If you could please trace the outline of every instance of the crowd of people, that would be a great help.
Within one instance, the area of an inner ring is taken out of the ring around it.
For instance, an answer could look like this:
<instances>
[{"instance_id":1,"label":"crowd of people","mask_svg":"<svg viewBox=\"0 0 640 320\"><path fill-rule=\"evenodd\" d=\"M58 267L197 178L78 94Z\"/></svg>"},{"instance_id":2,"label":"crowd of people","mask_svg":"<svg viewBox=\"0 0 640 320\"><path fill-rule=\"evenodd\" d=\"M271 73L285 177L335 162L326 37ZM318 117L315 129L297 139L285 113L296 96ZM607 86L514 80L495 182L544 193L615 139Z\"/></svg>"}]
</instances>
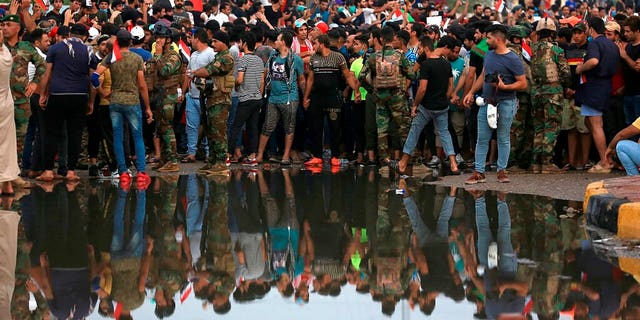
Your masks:
<instances>
[{"instance_id":1,"label":"crowd of people","mask_svg":"<svg viewBox=\"0 0 640 320\"><path fill-rule=\"evenodd\" d=\"M563 173L572 169L604 174L622 166L630 176L638 174L640 146L635 141L640 125L640 89L634 80L640 70L640 22L633 3L532 3L485 7L459 2L450 7L444 2L412 1L261 2L211 2L204 4L187 1L72 2L66 9L56 0L50 10L46 4L13 1L2 17L4 44L14 57L10 77L21 176L49 182L59 177L77 181L76 169L88 168L90 177L117 178L124 183L149 184L146 166L161 172L180 172L180 163L205 162L198 172L211 175L226 174L231 163L255 167L265 162L278 162L282 165L303 164L309 168L378 165L382 174L395 171L403 175L418 174L443 163L448 174L459 174L466 168L474 169L466 184L486 182L485 171L496 169L498 182L510 182L508 172ZM27 186L29 182L15 176L15 164L2 189L10 195L14 186Z\"/></svg>"}]
</instances>

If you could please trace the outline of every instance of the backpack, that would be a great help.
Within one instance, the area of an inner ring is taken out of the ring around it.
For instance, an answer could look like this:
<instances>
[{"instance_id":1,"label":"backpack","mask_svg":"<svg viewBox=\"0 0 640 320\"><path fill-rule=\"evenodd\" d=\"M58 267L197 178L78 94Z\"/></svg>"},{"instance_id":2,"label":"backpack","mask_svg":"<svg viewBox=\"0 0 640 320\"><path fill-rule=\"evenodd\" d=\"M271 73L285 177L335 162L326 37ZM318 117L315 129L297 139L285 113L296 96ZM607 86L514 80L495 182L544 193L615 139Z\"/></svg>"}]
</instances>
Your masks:
<instances>
[{"instance_id":1,"label":"backpack","mask_svg":"<svg viewBox=\"0 0 640 320\"><path fill-rule=\"evenodd\" d=\"M385 55L383 49L381 53L376 53L375 70L375 76L373 82L374 89L396 89L401 87L401 81L402 77L400 75L401 56L396 50L390 55Z\"/></svg>"}]
</instances>

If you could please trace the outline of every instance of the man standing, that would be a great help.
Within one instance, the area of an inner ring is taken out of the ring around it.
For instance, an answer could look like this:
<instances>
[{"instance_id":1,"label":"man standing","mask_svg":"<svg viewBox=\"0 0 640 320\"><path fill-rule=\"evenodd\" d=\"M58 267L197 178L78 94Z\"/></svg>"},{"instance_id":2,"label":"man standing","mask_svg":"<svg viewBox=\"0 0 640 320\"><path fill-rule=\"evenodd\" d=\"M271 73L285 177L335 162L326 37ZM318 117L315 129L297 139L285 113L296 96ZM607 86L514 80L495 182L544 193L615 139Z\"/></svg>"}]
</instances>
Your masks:
<instances>
[{"instance_id":1,"label":"man standing","mask_svg":"<svg viewBox=\"0 0 640 320\"><path fill-rule=\"evenodd\" d=\"M587 32L593 39L588 46L584 62L576 67L576 73L582 77L576 93L576 103L581 106L581 115L585 116L587 126L592 134L594 142L601 160L587 172L591 173L609 173L613 165L605 158L606 147L606 140L603 128L602 113L609 110L612 87L612 78L618 69L620 57L619 49L614 43L603 36L605 32L605 25L603 20L597 17L587 19L588 25Z\"/></svg>"},{"instance_id":2,"label":"man standing","mask_svg":"<svg viewBox=\"0 0 640 320\"><path fill-rule=\"evenodd\" d=\"M341 53L331 50L329 37L324 34L315 39L316 53L310 58L310 68L304 95L304 107L307 111L308 127L312 142L311 146L312 158L304 163L308 165L321 165L323 152L324 122L325 116L328 116L331 139L331 151L332 157L331 166L340 166L340 160L336 157L341 154L340 145L342 138L342 114L341 101L339 89L341 77L345 78L348 84L356 93L356 101L361 100L357 82L348 68L344 57Z\"/></svg>"},{"instance_id":3,"label":"man standing","mask_svg":"<svg viewBox=\"0 0 640 320\"><path fill-rule=\"evenodd\" d=\"M235 62L229 51L229 38L227 34L221 31L216 31L213 36L212 44L214 49L217 53L214 60L207 65L192 72L193 77L207 78L212 77L215 88L207 98L207 110L206 132L208 141L210 148L209 162L197 171L206 174L228 174L228 170L226 161L228 160L227 148L226 123L228 116L228 111L231 107L231 91L235 84L233 73Z\"/></svg>"},{"instance_id":4,"label":"man standing","mask_svg":"<svg viewBox=\"0 0 640 320\"><path fill-rule=\"evenodd\" d=\"M490 50L484 57L483 71L473 84L471 89L464 99L465 106L470 107L474 99L474 94L482 88L484 101L497 107L497 140L498 146L497 177L499 182L505 183L510 181L505 170L507 165L510 149L510 129L516 109L516 101L515 92L527 89L527 82L522 61L516 54L507 48L506 43L507 28L502 25L492 25L487 28L487 43ZM466 185L486 182L485 172L485 164L492 132L487 119L487 105L480 106L477 119L478 131L478 136L475 153L475 169L473 175L465 181Z\"/></svg>"},{"instance_id":5,"label":"man standing","mask_svg":"<svg viewBox=\"0 0 640 320\"><path fill-rule=\"evenodd\" d=\"M531 92L534 112L533 125L534 130L533 159L533 173L565 173L553 163L554 148L561 124L563 89L570 87L570 71L563 50L554 43L556 36L556 28L555 23L552 19L547 17L540 20L537 26L538 42L534 43L532 47L531 63L532 83Z\"/></svg>"},{"instance_id":6,"label":"man standing","mask_svg":"<svg viewBox=\"0 0 640 320\"><path fill-rule=\"evenodd\" d=\"M290 153L294 137L294 131L296 124L296 115L299 101L298 88L305 92L305 88L304 71L302 59L297 55L292 52L290 48L293 41L293 36L288 32L282 32L278 37L276 41L275 46L277 53L272 53L268 60L265 72L265 78L264 83L270 82L271 86L271 90L269 96L265 120L260 138L258 151L256 159L258 163L262 161L265 148L271 134L275 130L280 118L282 118L285 135L285 147L282 159L281 164L286 165L291 165Z\"/></svg>"},{"instance_id":7,"label":"man standing","mask_svg":"<svg viewBox=\"0 0 640 320\"><path fill-rule=\"evenodd\" d=\"M634 16L630 16L624 25L624 34L629 44L618 43L622 60L622 69L624 80L624 105L625 119L628 126L640 116L640 81L638 81L640 72L636 61L640 58L640 17Z\"/></svg>"},{"instance_id":8,"label":"man standing","mask_svg":"<svg viewBox=\"0 0 640 320\"><path fill-rule=\"evenodd\" d=\"M182 86L182 91L187 92L186 97L186 124L187 146L187 156L181 161L184 163L190 163L195 161L196 154L199 135L200 119L202 112L202 108L204 105L204 95L196 85L190 72L188 71L186 77L185 81ZM192 41L192 46L194 50L191 55L188 70L192 70L196 70L207 65L214 60L216 54L212 48L208 46L208 38L206 30L200 28L194 33Z\"/></svg>"},{"instance_id":9,"label":"man standing","mask_svg":"<svg viewBox=\"0 0 640 320\"><path fill-rule=\"evenodd\" d=\"M67 162L68 171L65 179L76 182L80 178L74 173L80 151L82 131L85 123L85 114L93 113L93 101L87 102L90 62L87 46L83 44L81 38L87 35L87 31L82 25L74 25L70 31L70 37L56 44L49 49L47 56L46 72L43 79L40 105L44 110L44 132L46 136L44 143L44 173L35 179L43 181L50 181L54 179L53 169L56 152L63 152L57 149L63 139L68 139L67 150L68 155Z\"/></svg>"},{"instance_id":10,"label":"man standing","mask_svg":"<svg viewBox=\"0 0 640 320\"><path fill-rule=\"evenodd\" d=\"M414 69L401 51L392 48L394 33L390 27L384 27L377 41L381 43L381 49L374 54L369 55L365 65L359 76L360 81L366 81L373 87L373 91L368 93L376 105L376 118L378 138L378 155L385 166L390 164L393 156L389 150L388 143L388 137L400 137L402 142L407 138L408 126L407 120L408 116L406 109L407 101L404 89L407 78L412 80L416 77ZM394 128L397 132L391 132L390 128ZM394 125L391 125L392 120Z\"/></svg>"},{"instance_id":11,"label":"man standing","mask_svg":"<svg viewBox=\"0 0 640 320\"><path fill-rule=\"evenodd\" d=\"M414 102L411 108L411 114L413 118L408 136L403 149L403 154L398 166L399 173L404 173L424 127L432 120L441 139L444 150L450 161L451 170L452 174L460 174L457 165L456 156L448 126L449 99L452 95L453 89L453 77L451 65L446 58L456 46L456 40L448 36L444 36L439 41L436 49L429 53L426 60L421 63L419 85Z\"/></svg>"},{"instance_id":12,"label":"man standing","mask_svg":"<svg viewBox=\"0 0 640 320\"><path fill-rule=\"evenodd\" d=\"M111 58L113 53L102 60L100 68L109 67L112 83L110 101L110 115L113 128L113 146L118 169L121 186L125 188L130 184L131 178L125 162L123 146L123 119L127 120L132 133L135 149L137 174L136 181L138 188L146 187L151 181L145 170L145 148L142 136L142 110L140 106L140 96L143 102L148 124L154 119L150 108L148 91L144 75L144 64L140 56L128 50L132 40L131 34L125 30L119 30L116 36L116 40L120 48L121 58L112 63ZM92 83L96 74L92 75Z\"/></svg>"},{"instance_id":13,"label":"man standing","mask_svg":"<svg viewBox=\"0 0 640 320\"><path fill-rule=\"evenodd\" d=\"M291 48L293 52L302 58L305 63L309 63L310 57L314 54L314 50L313 46L311 42L307 37L308 33L308 25L306 20L302 19L297 19L294 24L296 35L293 40Z\"/></svg>"},{"instance_id":14,"label":"man standing","mask_svg":"<svg viewBox=\"0 0 640 320\"><path fill-rule=\"evenodd\" d=\"M180 54L171 49L174 35L172 30L161 25L157 25L154 29L154 34L156 38L155 54L154 58L157 62L157 77L156 90L162 90L163 93L161 105L156 105L157 131L156 135L161 139L161 149L162 161L152 169L162 172L177 172L181 169L177 163L176 144L175 134L173 130L173 118L175 106L178 94L177 89L182 85L182 60Z\"/></svg>"},{"instance_id":15,"label":"man standing","mask_svg":"<svg viewBox=\"0 0 640 320\"><path fill-rule=\"evenodd\" d=\"M17 142L17 149L19 160L22 156L29 118L31 114L29 99L31 95L35 92L46 70L44 59L39 54L36 49L31 43L24 41L20 41L20 33L21 25L19 15L7 15L2 20L4 26L3 30L4 34L5 44L10 51L13 57L13 62L11 72L10 86L14 101L15 118ZM35 74L29 83L28 68L30 61L35 67Z\"/></svg>"}]
</instances>

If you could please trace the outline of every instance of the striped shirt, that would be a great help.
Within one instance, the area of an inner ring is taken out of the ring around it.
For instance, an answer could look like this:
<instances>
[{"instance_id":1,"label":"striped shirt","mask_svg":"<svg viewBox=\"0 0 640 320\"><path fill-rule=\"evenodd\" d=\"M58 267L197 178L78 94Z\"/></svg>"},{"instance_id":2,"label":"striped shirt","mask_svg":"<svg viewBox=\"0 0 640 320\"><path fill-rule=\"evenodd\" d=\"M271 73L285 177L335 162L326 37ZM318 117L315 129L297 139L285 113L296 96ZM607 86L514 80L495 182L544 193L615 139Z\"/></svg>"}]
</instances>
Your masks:
<instances>
[{"instance_id":1,"label":"striped shirt","mask_svg":"<svg viewBox=\"0 0 640 320\"><path fill-rule=\"evenodd\" d=\"M236 63L237 72L244 72L244 76L243 83L237 87L236 91L239 101L242 102L252 100L260 100L262 97L260 92L260 88L263 78L264 64L261 58L254 54L246 54L239 59L237 65Z\"/></svg>"},{"instance_id":2,"label":"striped shirt","mask_svg":"<svg viewBox=\"0 0 640 320\"><path fill-rule=\"evenodd\" d=\"M316 53L310 58L310 67L314 74L314 78L312 92L316 97L333 100L337 98L338 89L342 79L342 68L346 68L346 61L343 55L332 50L326 57Z\"/></svg>"}]
</instances>

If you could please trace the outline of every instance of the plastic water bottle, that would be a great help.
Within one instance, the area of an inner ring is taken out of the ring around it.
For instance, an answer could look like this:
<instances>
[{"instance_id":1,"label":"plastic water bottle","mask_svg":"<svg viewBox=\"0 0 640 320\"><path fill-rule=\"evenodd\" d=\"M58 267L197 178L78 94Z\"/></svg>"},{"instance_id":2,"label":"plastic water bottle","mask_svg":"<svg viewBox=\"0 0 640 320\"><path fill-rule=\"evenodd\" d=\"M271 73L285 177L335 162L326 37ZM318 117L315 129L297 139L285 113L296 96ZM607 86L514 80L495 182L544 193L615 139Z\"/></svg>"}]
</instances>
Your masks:
<instances>
[{"instance_id":1,"label":"plastic water bottle","mask_svg":"<svg viewBox=\"0 0 640 320\"><path fill-rule=\"evenodd\" d=\"M182 90L181 88L177 88L177 97L181 97L182 95Z\"/></svg>"}]
</instances>

